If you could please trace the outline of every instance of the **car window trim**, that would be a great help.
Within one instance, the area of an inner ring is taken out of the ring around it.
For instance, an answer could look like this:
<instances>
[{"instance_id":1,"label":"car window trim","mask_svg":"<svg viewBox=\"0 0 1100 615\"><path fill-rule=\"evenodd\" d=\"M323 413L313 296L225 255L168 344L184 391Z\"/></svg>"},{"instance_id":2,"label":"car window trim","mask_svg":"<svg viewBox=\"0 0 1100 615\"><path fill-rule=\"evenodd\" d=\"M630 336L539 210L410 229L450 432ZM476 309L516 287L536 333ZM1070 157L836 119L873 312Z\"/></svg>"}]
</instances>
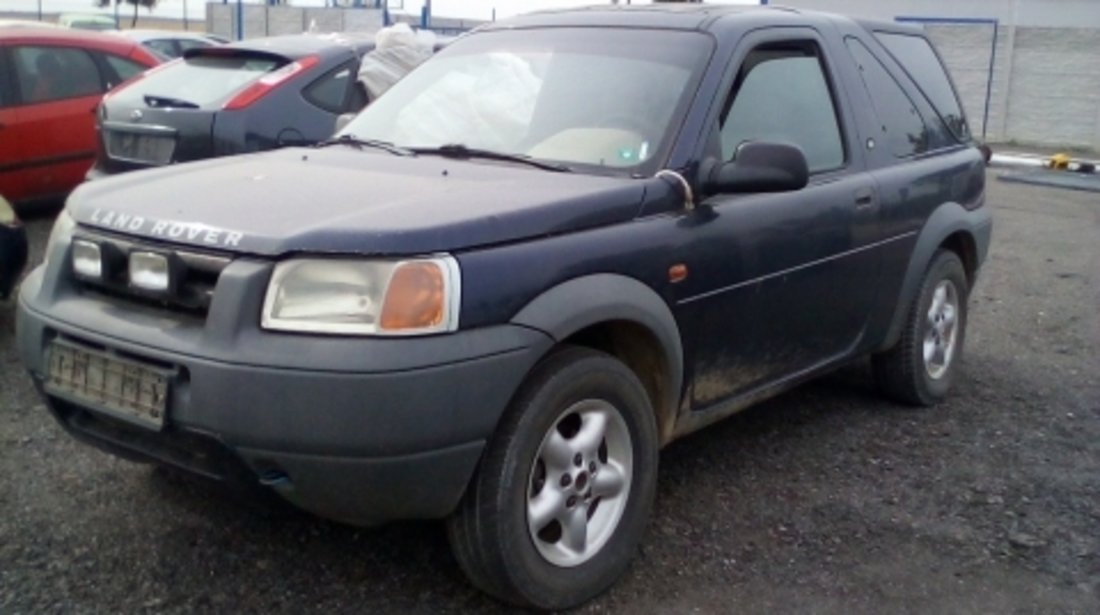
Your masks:
<instances>
[{"instance_id":1,"label":"car window trim","mask_svg":"<svg viewBox=\"0 0 1100 615\"><path fill-rule=\"evenodd\" d=\"M756 27L745 31L729 54L723 59L721 48L715 51L714 60L725 64L724 72L717 86L697 139L694 160L702 160L715 155L710 146L718 142L721 115L725 107L725 96L730 95L740 69L749 53L761 45L801 40L815 42L819 51L824 73L834 102L838 125L845 149L845 160L842 166L829 170L820 170L810 175L809 185L816 185L850 173L859 172L866 163L861 150L851 144L862 142L855 118L851 117L852 106L845 90L837 90L838 85L845 82L843 76L827 56L835 52L826 36L808 22L800 24ZM721 156L720 148L716 156Z\"/></svg>"},{"instance_id":2,"label":"car window trim","mask_svg":"<svg viewBox=\"0 0 1100 615\"><path fill-rule=\"evenodd\" d=\"M811 38L797 37L779 38L772 40L762 41L750 47L742 57L736 67L734 80L726 92L725 100L720 107L717 128L721 135L721 121L729 112L732 107L738 93L734 91L734 87L745 63L753 53L762 47L787 43L796 44L809 42L816 48L815 58L816 58L832 102L834 117L836 121L842 149L842 161L840 165L811 171L810 177L829 175L847 169L851 164L851 145L846 133L846 127L839 102L835 79L831 73L831 69L826 57L822 42Z\"/></svg>"}]
</instances>

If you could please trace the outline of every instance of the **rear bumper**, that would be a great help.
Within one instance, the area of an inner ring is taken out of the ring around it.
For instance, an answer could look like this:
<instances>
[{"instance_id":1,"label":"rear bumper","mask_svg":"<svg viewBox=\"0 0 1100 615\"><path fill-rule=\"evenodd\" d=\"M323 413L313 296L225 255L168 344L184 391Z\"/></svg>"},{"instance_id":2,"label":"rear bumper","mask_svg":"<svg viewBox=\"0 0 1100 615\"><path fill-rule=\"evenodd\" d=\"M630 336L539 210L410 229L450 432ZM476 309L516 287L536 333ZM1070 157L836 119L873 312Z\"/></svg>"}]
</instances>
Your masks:
<instances>
[{"instance_id":1,"label":"rear bumper","mask_svg":"<svg viewBox=\"0 0 1100 615\"><path fill-rule=\"evenodd\" d=\"M491 327L442 337L393 340L331 338L258 332L235 335L228 348L202 344L202 336L191 338L185 325L177 326L96 297L74 296L51 303L41 291L43 268L29 274L20 297L17 315L17 341L22 359L41 390L46 372L50 342L59 338L154 365L171 367L176 372L169 389L167 426L159 432L116 420L75 399L45 395L50 409L64 427L80 439L128 458L154 461L227 483L262 484L303 509L343 522L366 525L397 519L443 517L455 508L502 413L527 372L552 343L543 333L516 326ZM340 366L332 357L348 357Z\"/></svg>"}]
</instances>

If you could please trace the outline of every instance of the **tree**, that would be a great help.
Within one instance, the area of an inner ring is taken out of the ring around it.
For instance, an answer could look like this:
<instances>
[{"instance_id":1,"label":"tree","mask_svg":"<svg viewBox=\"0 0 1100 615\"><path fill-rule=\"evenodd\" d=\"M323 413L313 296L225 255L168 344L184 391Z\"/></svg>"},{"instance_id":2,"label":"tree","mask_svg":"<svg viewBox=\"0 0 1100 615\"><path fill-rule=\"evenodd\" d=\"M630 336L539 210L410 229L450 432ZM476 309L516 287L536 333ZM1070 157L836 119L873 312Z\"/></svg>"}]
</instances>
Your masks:
<instances>
[{"instance_id":1,"label":"tree","mask_svg":"<svg viewBox=\"0 0 1100 615\"><path fill-rule=\"evenodd\" d=\"M129 4L134 7L131 28L136 27L137 23L139 6L143 6L151 12L158 3L159 0L114 0L114 4ZM111 0L93 0L93 4L99 8L105 8L111 6Z\"/></svg>"}]
</instances>

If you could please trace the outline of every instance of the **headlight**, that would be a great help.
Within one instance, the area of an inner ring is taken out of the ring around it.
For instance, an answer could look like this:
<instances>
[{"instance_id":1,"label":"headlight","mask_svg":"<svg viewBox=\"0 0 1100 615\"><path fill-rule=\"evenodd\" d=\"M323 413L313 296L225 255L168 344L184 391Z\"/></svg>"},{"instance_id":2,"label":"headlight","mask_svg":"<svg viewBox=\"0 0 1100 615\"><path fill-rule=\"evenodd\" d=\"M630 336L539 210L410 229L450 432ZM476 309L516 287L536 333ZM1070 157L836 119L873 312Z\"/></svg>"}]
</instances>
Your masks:
<instances>
[{"instance_id":1,"label":"headlight","mask_svg":"<svg viewBox=\"0 0 1100 615\"><path fill-rule=\"evenodd\" d=\"M265 329L319 333L372 335L419 335L457 330L460 299L460 275L457 261L449 256L389 261L360 261L329 259L298 259L280 263L276 266L267 290L262 317L262 325Z\"/></svg>"},{"instance_id":2,"label":"headlight","mask_svg":"<svg viewBox=\"0 0 1100 615\"><path fill-rule=\"evenodd\" d=\"M60 243L66 243L70 241L76 224L74 219L66 208L59 213L49 236L45 253L45 257L47 262L54 253Z\"/></svg>"}]
</instances>

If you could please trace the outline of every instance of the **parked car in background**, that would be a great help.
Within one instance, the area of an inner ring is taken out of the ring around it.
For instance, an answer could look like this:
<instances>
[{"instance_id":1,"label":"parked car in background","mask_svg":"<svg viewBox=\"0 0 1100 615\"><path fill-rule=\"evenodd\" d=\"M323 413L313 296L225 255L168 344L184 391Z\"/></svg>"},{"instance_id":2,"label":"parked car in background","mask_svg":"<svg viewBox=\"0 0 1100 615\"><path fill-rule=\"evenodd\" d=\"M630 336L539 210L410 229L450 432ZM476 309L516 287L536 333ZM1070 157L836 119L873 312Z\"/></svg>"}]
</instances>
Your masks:
<instances>
[{"instance_id":1,"label":"parked car in background","mask_svg":"<svg viewBox=\"0 0 1100 615\"><path fill-rule=\"evenodd\" d=\"M68 28L74 29L98 31L111 31L119 29L116 20L112 17L107 15L95 14L65 13L59 16L58 21L58 25Z\"/></svg>"},{"instance_id":2,"label":"parked car in background","mask_svg":"<svg viewBox=\"0 0 1100 615\"><path fill-rule=\"evenodd\" d=\"M207 47L224 44L224 40L199 33L164 30L136 29L134 30L119 30L117 34L132 40L161 55L166 59L173 59L182 57L183 53L189 49Z\"/></svg>"},{"instance_id":3,"label":"parked car in background","mask_svg":"<svg viewBox=\"0 0 1100 615\"><path fill-rule=\"evenodd\" d=\"M52 199L63 196L81 181L95 157L95 109L106 91L158 63L159 59L136 43L113 35L53 28L20 28L0 28L0 194L17 205L33 200Z\"/></svg>"},{"instance_id":4,"label":"parked car in background","mask_svg":"<svg viewBox=\"0 0 1100 615\"><path fill-rule=\"evenodd\" d=\"M331 136L339 115L360 109L366 100L354 85L361 58L374 48L374 37L304 34L250 40L217 47L193 48L185 51L182 59L151 72L104 97L98 116L99 148L95 166L88 174L89 179L109 174L178 162L313 143Z\"/></svg>"},{"instance_id":5,"label":"parked car in background","mask_svg":"<svg viewBox=\"0 0 1100 615\"><path fill-rule=\"evenodd\" d=\"M10 295L27 260L27 242L25 229L19 220L12 206L4 197L0 195L0 300L5 299Z\"/></svg>"}]
</instances>

